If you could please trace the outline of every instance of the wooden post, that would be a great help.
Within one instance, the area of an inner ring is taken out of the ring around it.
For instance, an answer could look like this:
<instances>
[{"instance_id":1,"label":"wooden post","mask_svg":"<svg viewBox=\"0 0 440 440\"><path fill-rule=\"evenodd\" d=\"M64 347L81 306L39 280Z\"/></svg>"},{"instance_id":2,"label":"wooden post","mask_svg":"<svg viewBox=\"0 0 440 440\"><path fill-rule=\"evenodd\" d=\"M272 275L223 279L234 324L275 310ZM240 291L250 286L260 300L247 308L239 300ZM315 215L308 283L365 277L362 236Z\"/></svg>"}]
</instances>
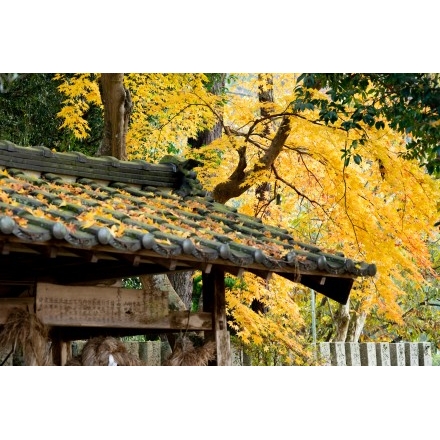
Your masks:
<instances>
[{"instance_id":1,"label":"wooden post","mask_svg":"<svg viewBox=\"0 0 440 440\"><path fill-rule=\"evenodd\" d=\"M207 339L216 340L216 356L217 360L216 365L221 366L227 366L232 365L231 357L230 336L227 330L225 293L224 270L217 267L213 267L210 273L203 273L203 309L212 313L213 325L213 332L205 332Z\"/></svg>"},{"instance_id":2,"label":"wooden post","mask_svg":"<svg viewBox=\"0 0 440 440\"><path fill-rule=\"evenodd\" d=\"M60 329L53 329L51 334L52 344L52 359L53 365L58 366L65 366L67 362L72 356L72 352L71 341L64 340L62 333Z\"/></svg>"}]
</instances>

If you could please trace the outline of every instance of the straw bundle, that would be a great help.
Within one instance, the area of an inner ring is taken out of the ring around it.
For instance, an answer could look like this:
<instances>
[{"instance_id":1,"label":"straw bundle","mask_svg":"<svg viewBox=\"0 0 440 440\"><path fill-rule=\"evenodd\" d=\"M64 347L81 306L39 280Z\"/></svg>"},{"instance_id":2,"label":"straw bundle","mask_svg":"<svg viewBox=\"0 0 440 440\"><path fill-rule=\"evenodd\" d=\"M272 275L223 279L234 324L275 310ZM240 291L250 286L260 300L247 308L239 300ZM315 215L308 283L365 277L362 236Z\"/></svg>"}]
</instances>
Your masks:
<instances>
[{"instance_id":1,"label":"straw bundle","mask_svg":"<svg viewBox=\"0 0 440 440\"><path fill-rule=\"evenodd\" d=\"M142 365L140 359L136 355L129 353L123 342L117 339L110 337L96 337L89 340L84 346L81 357L81 365L86 366L108 366L115 363L119 366L137 366Z\"/></svg>"},{"instance_id":2,"label":"straw bundle","mask_svg":"<svg viewBox=\"0 0 440 440\"><path fill-rule=\"evenodd\" d=\"M200 347L196 347L189 337L182 337L177 339L172 353L164 363L165 366L207 366L208 362L215 359L216 345L214 341L209 341Z\"/></svg>"},{"instance_id":3,"label":"straw bundle","mask_svg":"<svg viewBox=\"0 0 440 440\"><path fill-rule=\"evenodd\" d=\"M82 366L81 359L81 357L80 356L77 356L73 357L66 362L65 366Z\"/></svg>"},{"instance_id":4,"label":"straw bundle","mask_svg":"<svg viewBox=\"0 0 440 440\"><path fill-rule=\"evenodd\" d=\"M16 308L11 311L0 335L0 346L9 346L13 351L20 350L23 354L25 365L32 366L41 366L50 365L50 346L48 334L49 334L48 328L37 318L35 314L31 313L27 310Z\"/></svg>"}]
</instances>

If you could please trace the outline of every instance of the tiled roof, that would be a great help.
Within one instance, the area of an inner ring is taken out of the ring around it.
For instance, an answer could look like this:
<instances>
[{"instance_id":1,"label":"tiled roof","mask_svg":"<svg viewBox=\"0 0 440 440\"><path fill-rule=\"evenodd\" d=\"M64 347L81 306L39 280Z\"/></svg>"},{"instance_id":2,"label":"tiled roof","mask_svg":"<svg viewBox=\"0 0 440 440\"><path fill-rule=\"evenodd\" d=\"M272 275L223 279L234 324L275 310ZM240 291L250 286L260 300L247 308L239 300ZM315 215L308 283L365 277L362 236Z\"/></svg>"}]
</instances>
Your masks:
<instances>
[{"instance_id":1,"label":"tiled roof","mask_svg":"<svg viewBox=\"0 0 440 440\"><path fill-rule=\"evenodd\" d=\"M375 265L350 260L340 254L323 252L315 246L296 241L290 231L263 224L259 219L238 213L236 209L217 203L204 192L193 172L178 164L150 164L144 161L128 162L106 157L87 157L79 153L56 153L44 147L22 147L0 140L0 249L3 255L0 263L18 275L16 265L28 260L30 264L37 264L31 259L13 260L14 255L38 255L40 259L39 272L33 276L59 277L59 281L72 282L87 274L88 279L98 278L173 270L197 269L208 270L213 265L219 265L235 275L245 269L263 277L274 272L292 280L300 282L340 302L346 302L354 279L358 276L373 276L376 272ZM75 261L79 259L97 263L92 271ZM21 267L21 272L33 269ZM121 261L126 269L121 270Z\"/></svg>"}]
</instances>

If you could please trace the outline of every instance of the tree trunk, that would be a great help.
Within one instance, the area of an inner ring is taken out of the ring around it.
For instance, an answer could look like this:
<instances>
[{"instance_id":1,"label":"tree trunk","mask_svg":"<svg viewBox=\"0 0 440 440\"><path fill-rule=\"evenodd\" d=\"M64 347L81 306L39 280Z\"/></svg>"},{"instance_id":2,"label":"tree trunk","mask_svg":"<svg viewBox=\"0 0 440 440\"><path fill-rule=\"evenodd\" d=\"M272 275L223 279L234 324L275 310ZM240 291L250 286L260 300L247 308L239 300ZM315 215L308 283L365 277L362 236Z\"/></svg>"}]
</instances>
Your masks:
<instances>
[{"instance_id":1,"label":"tree trunk","mask_svg":"<svg viewBox=\"0 0 440 440\"><path fill-rule=\"evenodd\" d=\"M193 271L186 272L181 272L167 275L174 289L182 300L187 309L191 309L192 302L193 282ZM205 130L199 133L198 134L197 138L188 139L188 144L193 148L200 148L205 145L208 145L222 136L222 122L221 120L210 130ZM226 74L222 73L223 74L212 74L213 80L210 90L213 93L219 95L222 93L225 86Z\"/></svg>"},{"instance_id":2,"label":"tree trunk","mask_svg":"<svg viewBox=\"0 0 440 440\"><path fill-rule=\"evenodd\" d=\"M109 155L121 160L126 160L126 137L130 115L132 110L132 104L130 92L123 86L123 73L102 73L100 79L100 88L101 96L104 107L104 134L98 155Z\"/></svg>"},{"instance_id":3,"label":"tree trunk","mask_svg":"<svg viewBox=\"0 0 440 440\"><path fill-rule=\"evenodd\" d=\"M260 112L261 116L267 118L273 113L274 109L273 102L274 104L273 85L273 74L258 74L258 78L261 83L259 86L259 90L258 97L259 101L262 105ZM263 133L263 134L267 136L271 134L272 130L270 118L263 123L265 127Z\"/></svg>"},{"instance_id":4,"label":"tree trunk","mask_svg":"<svg viewBox=\"0 0 440 440\"><path fill-rule=\"evenodd\" d=\"M264 136L269 137L272 133L274 128L270 119L271 114L273 114L274 110L273 78L273 74L258 74L258 80L260 81L258 97L259 101L262 105L260 109L260 113L263 118L269 118L263 122L264 127L263 134ZM260 214L261 218L265 214L270 202L270 195L272 187L270 183L266 181L258 185L255 191L256 203L255 205L254 216L258 217Z\"/></svg>"},{"instance_id":5,"label":"tree trunk","mask_svg":"<svg viewBox=\"0 0 440 440\"><path fill-rule=\"evenodd\" d=\"M337 329L336 327L336 333L331 342L346 342L347 336L350 320L350 313L349 315L350 303L348 299L347 304L339 306L339 310L335 317Z\"/></svg>"},{"instance_id":6,"label":"tree trunk","mask_svg":"<svg viewBox=\"0 0 440 440\"><path fill-rule=\"evenodd\" d=\"M258 80L260 81L258 97L259 101L262 105L260 109L260 113L262 117L269 117L273 111L274 96L273 95L273 74L258 74ZM263 206L267 205L269 199L269 195L271 190L271 186L269 182L266 181L258 185L255 191L256 203L255 205L254 216L258 216L261 212ZM263 302L258 299L254 298L251 304L251 309L255 312L264 314L267 310ZM272 132L271 122L270 119L264 122L264 129L263 134L268 137Z\"/></svg>"},{"instance_id":7,"label":"tree trunk","mask_svg":"<svg viewBox=\"0 0 440 440\"><path fill-rule=\"evenodd\" d=\"M192 271L186 271L184 272L180 272L172 273L168 274L168 278L177 295L179 296L188 311L191 309L192 298L193 284Z\"/></svg>"},{"instance_id":8,"label":"tree trunk","mask_svg":"<svg viewBox=\"0 0 440 440\"><path fill-rule=\"evenodd\" d=\"M214 127L210 130L205 130L199 133L196 139L192 138L188 139L188 144L193 148L200 148L211 143L222 136L222 128L223 130L222 120L219 120ZM210 91L214 94L219 95L224 92L223 91L225 84L227 73L222 73L220 74L212 74L215 75Z\"/></svg>"},{"instance_id":9,"label":"tree trunk","mask_svg":"<svg viewBox=\"0 0 440 440\"><path fill-rule=\"evenodd\" d=\"M169 305L169 309L173 311L182 311L187 310L186 306L177 294L170 282L169 278L164 274L157 275L143 275L139 276L143 289L150 294L154 294L156 292L167 292L168 296Z\"/></svg>"},{"instance_id":10,"label":"tree trunk","mask_svg":"<svg viewBox=\"0 0 440 440\"><path fill-rule=\"evenodd\" d=\"M350 320L350 324L347 337L347 342L359 342L359 339L364 327L367 315L366 311L361 311L363 312L353 314Z\"/></svg>"},{"instance_id":11,"label":"tree trunk","mask_svg":"<svg viewBox=\"0 0 440 440\"><path fill-rule=\"evenodd\" d=\"M167 275L163 274L159 274L157 275L142 275L139 277L144 291L151 295L157 292L167 292L168 298L169 310L174 311L184 311L188 309L174 289ZM162 360L163 361L171 354L175 345L175 337L171 332L166 334L161 334L160 337L162 344L161 352Z\"/></svg>"}]
</instances>

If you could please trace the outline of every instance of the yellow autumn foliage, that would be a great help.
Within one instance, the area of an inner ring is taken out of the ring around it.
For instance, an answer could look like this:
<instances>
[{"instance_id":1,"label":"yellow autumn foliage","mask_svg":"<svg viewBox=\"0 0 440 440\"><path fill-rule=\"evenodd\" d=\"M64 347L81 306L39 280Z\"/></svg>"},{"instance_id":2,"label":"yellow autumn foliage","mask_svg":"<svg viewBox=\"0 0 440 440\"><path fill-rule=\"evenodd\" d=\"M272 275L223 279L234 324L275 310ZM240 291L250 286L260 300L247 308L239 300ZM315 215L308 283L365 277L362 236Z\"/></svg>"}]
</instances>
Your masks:
<instances>
[{"instance_id":1,"label":"yellow autumn foliage","mask_svg":"<svg viewBox=\"0 0 440 440\"><path fill-rule=\"evenodd\" d=\"M130 90L134 106L127 138L128 158L156 161L169 152L171 146L186 157L203 157L204 166L198 169L198 176L206 189L211 190L228 179L237 164L239 151L246 149L247 170L258 164L270 145L283 114L289 112L292 129L284 147L271 168L249 175L246 182L253 187L239 197L228 202L245 214L261 216L265 222L290 229L297 240L314 243L323 249L342 251L347 258L377 264L378 274L372 280L356 281L352 294L364 312L374 310L387 321L402 323L401 304L407 294L400 286L409 281L420 287L427 283L427 275L434 276L427 244L437 236L437 230L433 225L438 219L437 202L440 198L439 183L427 174L417 163L401 158L405 148L404 139L387 127L383 131L363 125L369 140L355 150L363 158L359 164L351 163L346 167L341 156L354 137L343 130L318 123L318 115L312 110L294 114L289 105L293 100L297 74L273 74L274 103L258 102L258 90L268 85L255 74L236 74L226 96L226 103L205 89L206 75L194 74L125 74L125 85ZM303 322L294 292L304 292L304 288L277 277L272 280L268 289L254 276L246 275L246 289L227 291L228 310L233 318L231 326L244 343L265 347L275 346L287 361L296 362L304 355L301 337ZM64 120L63 125L79 137L87 136L88 128L83 116L88 102L100 104L96 81L98 75L77 74L66 79L60 90L66 95L65 108L58 114ZM196 152L187 147L187 139L214 125L220 116L229 132ZM256 297L268 307L269 312L263 315L253 312L249 306ZM261 183L269 183L263 198L255 192ZM278 116L268 120L261 117L262 108ZM300 355L293 359L289 357L292 352Z\"/></svg>"},{"instance_id":2,"label":"yellow autumn foliage","mask_svg":"<svg viewBox=\"0 0 440 440\"><path fill-rule=\"evenodd\" d=\"M215 114L218 110L220 103L219 97L208 93L205 87L207 79L204 74L176 74L151 73L147 74L124 74L124 86L129 90L133 104L133 109L130 119L130 128L126 140L127 156L130 160L141 159L152 161L157 161L170 151L183 151L188 138L197 136L198 131L211 127L215 122ZM66 97L63 109L56 115L63 120L61 127L69 129L76 137L81 139L87 136L90 131L85 115L91 103L102 107L98 83L100 74L75 74L71 76L61 74L57 74L54 79L61 82L59 89Z\"/></svg>"},{"instance_id":3,"label":"yellow autumn foliage","mask_svg":"<svg viewBox=\"0 0 440 440\"><path fill-rule=\"evenodd\" d=\"M278 176L283 179L282 183L273 175L265 176L273 191L278 182L277 191L282 197L283 202L279 206L272 203L264 213L264 221L288 228L294 227L299 240L315 243L322 248L342 251L349 258L375 263L378 268L378 275L368 283L362 283L361 296L364 308L370 309L376 307L386 320L401 322L402 311L399 305L406 294L400 287L405 281L411 280L421 287L426 283L426 274L434 276L427 244L437 236L437 230L433 224L439 219L436 204L440 194L439 184L415 162L405 160L400 156L405 150L404 140L388 128L379 131L365 126L369 139L366 144L357 148L356 152L362 156L362 161L359 165L352 163L346 168L341 158L342 152L351 141L345 132L336 128L316 124L317 116L310 110L292 118L293 128L284 148L275 163ZM240 129L251 126L258 116L259 105L256 91L259 82L237 83L237 87L249 93L233 94L233 104L225 123ZM277 86L274 91L280 112L292 99L294 77L289 81L286 75L275 76ZM233 203L248 215L256 212L255 190L250 190ZM221 163L216 173L211 172L209 186L213 187L230 174L231 164ZM262 152L251 143L247 143L248 169L257 161ZM260 145L268 147L270 139L262 142L260 137ZM257 178L255 184L265 181ZM233 156L233 150L226 154Z\"/></svg>"}]
</instances>

